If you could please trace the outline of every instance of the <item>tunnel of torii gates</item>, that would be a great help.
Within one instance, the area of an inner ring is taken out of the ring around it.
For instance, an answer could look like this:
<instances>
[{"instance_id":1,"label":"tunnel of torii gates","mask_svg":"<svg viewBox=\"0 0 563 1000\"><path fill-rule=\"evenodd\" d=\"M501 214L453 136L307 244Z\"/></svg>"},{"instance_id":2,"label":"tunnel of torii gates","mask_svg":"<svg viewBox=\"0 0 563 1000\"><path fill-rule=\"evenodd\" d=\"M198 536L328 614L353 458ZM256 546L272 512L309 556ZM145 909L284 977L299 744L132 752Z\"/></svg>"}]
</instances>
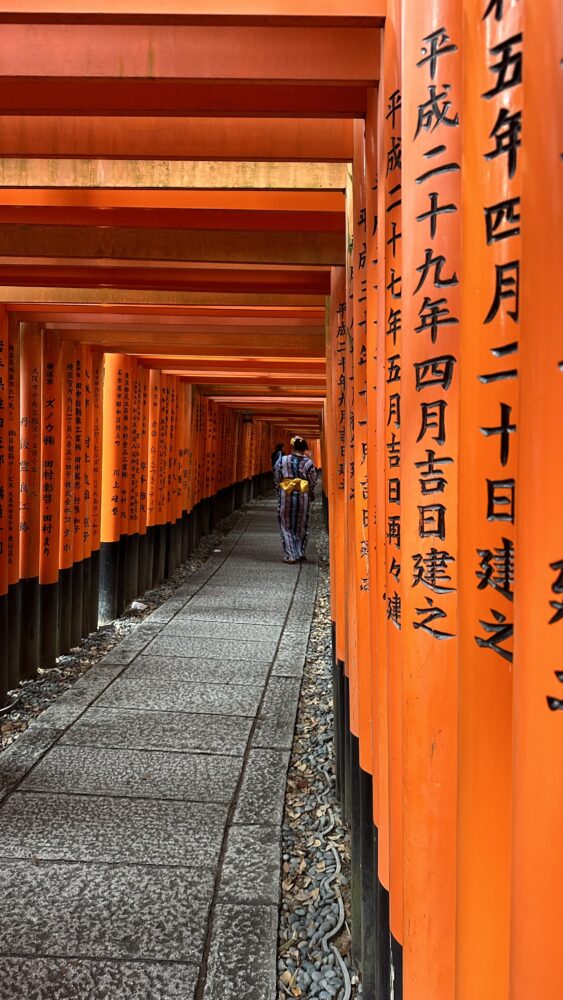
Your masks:
<instances>
[{"instance_id":1,"label":"tunnel of torii gates","mask_svg":"<svg viewBox=\"0 0 563 1000\"><path fill-rule=\"evenodd\" d=\"M561 328L561 101L562 11L556 0L286 0L154 0L4 0L0 6L0 500L0 652L2 697L174 569L218 518L269 486L272 445L303 433L322 467L330 533L337 785L352 841L352 940L368 1000L560 1000L563 987L563 460L563 338Z\"/></svg>"}]
</instances>

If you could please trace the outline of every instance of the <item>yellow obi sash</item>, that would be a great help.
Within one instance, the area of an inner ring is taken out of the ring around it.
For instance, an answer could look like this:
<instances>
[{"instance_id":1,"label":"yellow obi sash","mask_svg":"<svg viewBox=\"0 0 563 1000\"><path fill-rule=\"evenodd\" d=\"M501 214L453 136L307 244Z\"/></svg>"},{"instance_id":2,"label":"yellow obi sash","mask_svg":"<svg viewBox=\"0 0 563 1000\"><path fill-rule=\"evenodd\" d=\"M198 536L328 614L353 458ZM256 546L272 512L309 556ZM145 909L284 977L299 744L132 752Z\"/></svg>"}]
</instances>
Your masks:
<instances>
[{"instance_id":1,"label":"yellow obi sash","mask_svg":"<svg viewBox=\"0 0 563 1000\"><path fill-rule=\"evenodd\" d=\"M283 478L278 486L287 493L291 493L297 490L303 493L309 492L309 484L307 480L299 478L289 479L291 478Z\"/></svg>"}]
</instances>

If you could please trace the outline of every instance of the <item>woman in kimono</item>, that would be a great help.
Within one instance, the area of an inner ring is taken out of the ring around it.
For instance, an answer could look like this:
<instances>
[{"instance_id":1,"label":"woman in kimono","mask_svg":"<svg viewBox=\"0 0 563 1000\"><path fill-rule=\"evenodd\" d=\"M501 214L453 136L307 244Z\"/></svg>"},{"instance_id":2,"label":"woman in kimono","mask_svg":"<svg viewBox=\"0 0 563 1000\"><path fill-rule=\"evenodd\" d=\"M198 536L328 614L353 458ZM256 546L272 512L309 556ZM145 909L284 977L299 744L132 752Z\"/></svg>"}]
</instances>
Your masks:
<instances>
[{"instance_id":1,"label":"woman in kimono","mask_svg":"<svg viewBox=\"0 0 563 1000\"><path fill-rule=\"evenodd\" d=\"M296 437L292 439L292 453L287 455L281 455L274 469L274 479L279 491L278 513L284 560L289 563L295 563L304 558L308 535L309 504L314 498L314 491L317 480L317 472L313 463L305 454L308 446L304 438Z\"/></svg>"}]
</instances>

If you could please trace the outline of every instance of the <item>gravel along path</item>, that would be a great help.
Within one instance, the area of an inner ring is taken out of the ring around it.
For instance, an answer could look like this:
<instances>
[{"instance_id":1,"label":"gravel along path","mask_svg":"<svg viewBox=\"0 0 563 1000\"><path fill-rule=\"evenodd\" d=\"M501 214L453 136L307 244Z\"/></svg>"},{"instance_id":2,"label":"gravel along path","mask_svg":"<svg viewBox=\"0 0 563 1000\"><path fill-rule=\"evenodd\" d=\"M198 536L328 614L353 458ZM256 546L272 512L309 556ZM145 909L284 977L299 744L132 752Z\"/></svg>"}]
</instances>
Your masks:
<instances>
[{"instance_id":1,"label":"gravel along path","mask_svg":"<svg viewBox=\"0 0 563 1000\"><path fill-rule=\"evenodd\" d=\"M333 739L330 598L329 591L328 541L319 504L313 511L312 522L319 563L317 597L306 661L287 783L282 841L282 893L278 953L278 1000L296 997L341 1000L362 996L357 973L351 964L349 922L350 845L348 828L344 824L335 794Z\"/></svg>"},{"instance_id":2,"label":"gravel along path","mask_svg":"<svg viewBox=\"0 0 563 1000\"><path fill-rule=\"evenodd\" d=\"M173 594L176 589L186 582L187 578L204 564L223 539L235 526L243 515L243 511L236 511L217 524L215 530L202 538L197 548L188 560L177 569L174 575L157 587L140 596L119 618L92 633L68 654L58 658L55 667L48 669L39 669L37 676L22 683L8 695L8 705L18 699L12 710L0 712L0 750L4 749L16 740L20 734L26 730L32 721L82 675L128 635L146 617ZM260 501L252 501L247 506L251 508ZM138 609L134 608L137 602L145 607Z\"/></svg>"}]
</instances>

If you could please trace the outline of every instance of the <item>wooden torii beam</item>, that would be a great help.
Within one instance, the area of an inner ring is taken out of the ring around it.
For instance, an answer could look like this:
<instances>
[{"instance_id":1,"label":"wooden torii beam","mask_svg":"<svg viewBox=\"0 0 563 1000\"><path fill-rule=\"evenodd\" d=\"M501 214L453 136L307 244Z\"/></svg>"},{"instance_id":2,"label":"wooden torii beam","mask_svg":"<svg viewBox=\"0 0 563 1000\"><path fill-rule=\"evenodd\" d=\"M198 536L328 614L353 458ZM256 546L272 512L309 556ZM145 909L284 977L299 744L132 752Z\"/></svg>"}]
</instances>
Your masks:
<instances>
[{"instance_id":1,"label":"wooden torii beam","mask_svg":"<svg viewBox=\"0 0 563 1000\"><path fill-rule=\"evenodd\" d=\"M284 0L283 9L277 0L178 0L5 0L0 21L20 21L31 20L35 23L59 22L63 17L68 22L75 18L86 19L91 23L214 24L220 23L228 25L245 24L295 25L302 26L312 25L340 27L351 26L373 27L383 25L387 8L383 0Z\"/></svg>"},{"instance_id":2,"label":"wooden torii beam","mask_svg":"<svg viewBox=\"0 0 563 1000\"><path fill-rule=\"evenodd\" d=\"M266 118L176 118L172 129L169 120L158 116L146 117L113 118L93 115L69 116L24 114L0 117L0 156L24 156L123 157L169 159L236 160L274 160L343 161L352 159L352 121L344 119L322 119L278 118L274 123Z\"/></svg>"},{"instance_id":3,"label":"wooden torii beam","mask_svg":"<svg viewBox=\"0 0 563 1000\"><path fill-rule=\"evenodd\" d=\"M207 229L144 228L141 234L137 228L105 225L100 218L97 225L4 224L0 226L0 258L36 258L39 254L49 264L49 258L66 258L70 260L91 257L123 263L127 261L214 262L289 265L342 265L344 261L345 242L343 233L296 232L244 231Z\"/></svg>"}]
</instances>

